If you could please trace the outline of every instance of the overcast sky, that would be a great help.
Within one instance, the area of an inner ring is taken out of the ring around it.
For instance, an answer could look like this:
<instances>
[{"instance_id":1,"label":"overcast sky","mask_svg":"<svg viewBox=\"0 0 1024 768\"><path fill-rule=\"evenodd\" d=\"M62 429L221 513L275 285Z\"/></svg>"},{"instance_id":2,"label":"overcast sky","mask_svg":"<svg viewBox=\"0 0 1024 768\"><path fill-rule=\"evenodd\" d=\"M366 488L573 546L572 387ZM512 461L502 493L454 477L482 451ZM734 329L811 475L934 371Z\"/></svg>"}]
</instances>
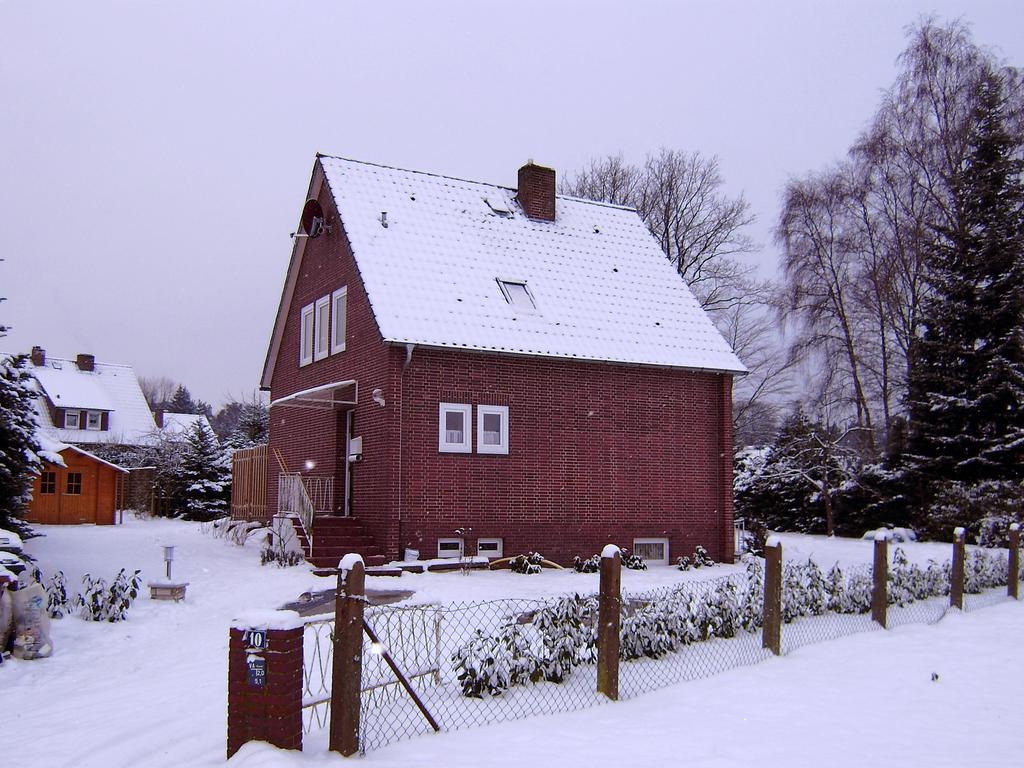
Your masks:
<instances>
[{"instance_id":1,"label":"overcast sky","mask_svg":"<svg viewBox=\"0 0 1024 768\"><path fill-rule=\"evenodd\" d=\"M897 2L531 2L353 2L48 2L0 0L0 258L0 321L14 327L0 349L23 352L38 343L56 357L91 351L101 361L133 364L139 374L184 380L195 396L217 403L257 387L315 151L514 186L517 168L529 158L568 173L596 156L620 152L634 161L662 145L719 156L730 194L746 194L759 221L753 231L767 271L778 254L769 236L785 179L819 168L840 157L873 113L881 90L892 82L906 26L924 13L969 21L977 39L1015 64L1024 65L1024 1Z\"/></svg>"}]
</instances>

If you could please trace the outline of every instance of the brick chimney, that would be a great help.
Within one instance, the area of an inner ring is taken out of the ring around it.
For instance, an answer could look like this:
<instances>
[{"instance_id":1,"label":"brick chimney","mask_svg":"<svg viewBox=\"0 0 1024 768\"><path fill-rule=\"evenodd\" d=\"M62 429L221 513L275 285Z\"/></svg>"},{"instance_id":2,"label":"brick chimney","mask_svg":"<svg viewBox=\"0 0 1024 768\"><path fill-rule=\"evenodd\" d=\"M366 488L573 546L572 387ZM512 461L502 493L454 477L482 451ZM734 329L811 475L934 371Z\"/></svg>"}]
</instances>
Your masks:
<instances>
[{"instance_id":1,"label":"brick chimney","mask_svg":"<svg viewBox=\"0 0 1024 768\"><path fill-rule=\"evenodd\" d=\"M517 197L526 215L531 218L551 221L555 221L555 200L556 174L554 170L543 166L535 165L531 160L518 170L518 188Z\"/></svg>"},{"instance_id":2,"label":"brick chimney","mask_svg":"<svg viewBox=\"0 0 1024 768\"><path fill-rule=\"evenodd\" d=\"M30 358L33 364L38 367L44 366L46 361L46 354L45 349L37 345L32 347Z\"/></svg>"},{"instance_id":3,"label":"brick chimney","mask_svg":"<svg viewBox=\"0 0 1024 768\"><path fill-rule=\"evenodd\" d=\"M91 354L81 353L77 355L77 360L76 360L79 370L93 372L95 368L95 357Z\"/></svg>"}]
</instances>

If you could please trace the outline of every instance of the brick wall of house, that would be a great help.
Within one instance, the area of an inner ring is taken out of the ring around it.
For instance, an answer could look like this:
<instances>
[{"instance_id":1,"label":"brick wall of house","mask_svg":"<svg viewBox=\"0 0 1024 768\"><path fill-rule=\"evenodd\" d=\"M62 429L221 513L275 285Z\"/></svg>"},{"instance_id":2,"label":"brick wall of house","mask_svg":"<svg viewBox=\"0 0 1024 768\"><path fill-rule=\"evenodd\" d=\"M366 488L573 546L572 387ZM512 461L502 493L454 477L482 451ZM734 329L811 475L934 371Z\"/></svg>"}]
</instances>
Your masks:
<instances>
[{"instance_id":1,"label":"brick wall of house","mask_svg":"<svg viewBox=\"0 0 1024 768\"><path fill-rule=\"evenodd\" d=\"M363 436L364 448L363 461L353 467L353 513L364 519L390 551L397 549L397 525L389 513L393 491L391 474L397 458L390 411L372 402L372 390L382 388L386 399L393 390L394 365L391 350L382 340L329 191L325 183L317 197L334 231L306 241L303 258L272 379L270 396L272 400L303 390L342 380L357 379L359 405L354 412L353 435ZM279 465L273 449L280 451L289 470L318 475L336 475L336 504L341 507L343 488L341 479L344 462L344 412L311 410L279 406L271 408L268 468L268 509L276 513ZM346 350L305 366L299 367L300 309L346 284L348 288Z\"/></svg>"},{"instance_id":2,"label":"brick wall of house","mask_svg":"<svg viewBox=\"0 0 1024 768\"><path fill-rule=\"evenodd\" d=\"M402 545L418 548L426 556L435 554L437 537L451 536L457 527L472 526L465 550L475 553L477 537L503 537L505 555L535 550L558 562L570 562L575 555L591 555L611 541L631 548L633 537L669 538L671 556L691 555L695 546L702 543L716 559L732 559L730 376L633 366L434 350L417 349L402 379ZM437 448L439 402L470 403L473 407L483 403L509 406L509 455L439 453Z\"/></svg>"}]
</instances>

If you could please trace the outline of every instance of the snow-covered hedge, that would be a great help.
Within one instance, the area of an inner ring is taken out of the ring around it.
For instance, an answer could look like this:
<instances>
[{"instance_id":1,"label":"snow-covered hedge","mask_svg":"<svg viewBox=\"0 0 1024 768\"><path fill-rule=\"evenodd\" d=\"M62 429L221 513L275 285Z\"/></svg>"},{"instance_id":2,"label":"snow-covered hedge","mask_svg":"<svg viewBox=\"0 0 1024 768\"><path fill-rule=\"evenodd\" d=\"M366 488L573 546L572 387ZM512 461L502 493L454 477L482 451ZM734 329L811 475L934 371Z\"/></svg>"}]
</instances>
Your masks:
<instances>
[{"instance_id":1,"label":"snow-covered hedge","mask_svg":"<svg viewBox=\"0 0 1024 768\"><path fill-rule=\"evenodd\" d=\"M564 598L528 616L517 615L493 634L478 632L451 657L465 696L499 695L512 686L548 681L560 684L578 666L596 662L597 596ZM646 658L659 658L693 643L736 636L739 632L756 632L763 624L764 560L745 555L746 573L703 583L687 583L643 595L623 595L620 624L620 658L625 661ZM870 611L873 589L871 568L865 565L844 570L837 564L826 573L810 559L805 562L787 562L783 569L782 619L787 624L803 617L836 614L864 614ZM925 567L909 562L901 548L895 549L888 577L888 600L891 605L905 606L920 600L949 595L951 564L930 561ZM972 593L1007 584L1006 556L977 549L969 551L965 563L965 592Z\"/></svg>"}]
</instances>

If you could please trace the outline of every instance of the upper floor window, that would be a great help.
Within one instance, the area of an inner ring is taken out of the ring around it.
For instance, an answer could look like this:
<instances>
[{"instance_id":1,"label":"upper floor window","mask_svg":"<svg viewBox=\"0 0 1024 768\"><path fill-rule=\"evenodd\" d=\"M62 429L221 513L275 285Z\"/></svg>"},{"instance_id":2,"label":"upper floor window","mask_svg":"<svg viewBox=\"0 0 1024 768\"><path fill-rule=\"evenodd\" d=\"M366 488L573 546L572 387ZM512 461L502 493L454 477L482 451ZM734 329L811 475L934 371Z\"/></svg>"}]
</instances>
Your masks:
<instances>
[{"instance_id":1,"label":"upper floor window","mask_svg":"<svg viewBox=\"0 0 1024 768\"><path fill-rule=\"evenodd\" d=\"M347 317L347 285L332 293L332 311L331 354L344 351L346 347Z\"/></svg>"},{"instance_id":2,"label":"upper floor window","mask_svg":"<svg viewBox=\"0 0 1024 768\"><path fill-rule=\"evenodd\" d=\"M329 334L330 328L329 323L331 299L326 295L315 302L315 339L314 360L320 360L328 356L329 352Z\"/></svg>"},{"instance_id":3,"label":"upper floor window","mask_svg":"<svg viewBox=\"0 0 1024 768\"><path fill-rule=\"evenodd\" d=\"M300 353L299 366L307 365L313 361L314 341L314 305L310 304L302 308L300 318Z\"/></svg>"},{"instance_id":4,"label":"upper floor window","mask_svg":"<svg viewBox=\"0 0 1024 768\"><path fill-rule=\"evenodd\" d=\"M470 453L472 449L471 436L471 405L465 404L441 403L439 409L439 451L444 452Z\"/></svg>"},{"instance_id":5,"label":"upper floor window","mask_svg":"<svg viewBox=\"0 0 1024 768\"><path fill-rule=\"evenodd\" d=\"M81 412L77 410L67 410L64 414L64 429L81 429Z\"/></svg>"},{"instance_id":6,"label":"upper floor window","mask_svg":"<svg viewBox=\"0 0 1024 768\"><path fill-rule=\"evenodd\" d=\"M485 454L508 454L509 450L508 429L508 406L477 405L477 452Z\"/></svg>"},{"instance_id":7,"label":"upper floor window","mask_svg":"<svg viewBox=\"0 0 1024 768\"><path fill-rule=\"evenodd\" d=\"M86 429L96 431L102 430L102 413L98 411L88 411L86 415Z\"/></svg>"}]
</instances>

